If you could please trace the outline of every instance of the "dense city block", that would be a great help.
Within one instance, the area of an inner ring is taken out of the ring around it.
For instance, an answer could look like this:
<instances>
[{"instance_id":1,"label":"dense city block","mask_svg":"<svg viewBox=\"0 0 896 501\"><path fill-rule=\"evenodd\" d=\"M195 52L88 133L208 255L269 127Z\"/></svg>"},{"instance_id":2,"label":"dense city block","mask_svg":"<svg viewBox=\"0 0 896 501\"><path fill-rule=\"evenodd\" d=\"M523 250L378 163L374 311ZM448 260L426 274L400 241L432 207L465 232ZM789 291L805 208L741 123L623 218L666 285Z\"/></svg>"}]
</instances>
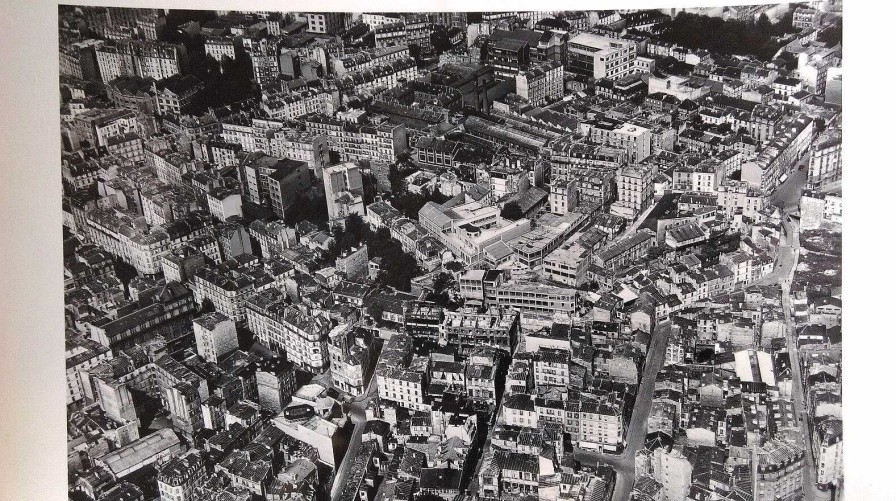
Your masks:
<instances>
[{"instance_id":1,"label":"dense city block","mask_svg":"<svg viewBox=\"0 0 896 501\"><path fill-rule=\"evenodd\" d=\"M205 11L60 6L59 20L69 500L78 501L433 501L542 500L594 501L839 500L843 489L843 427L841 417L841 95L842 9L839 1L813 0L802 3L691 9L573 11L384 13Z\"/></svg>"}]
</instances>

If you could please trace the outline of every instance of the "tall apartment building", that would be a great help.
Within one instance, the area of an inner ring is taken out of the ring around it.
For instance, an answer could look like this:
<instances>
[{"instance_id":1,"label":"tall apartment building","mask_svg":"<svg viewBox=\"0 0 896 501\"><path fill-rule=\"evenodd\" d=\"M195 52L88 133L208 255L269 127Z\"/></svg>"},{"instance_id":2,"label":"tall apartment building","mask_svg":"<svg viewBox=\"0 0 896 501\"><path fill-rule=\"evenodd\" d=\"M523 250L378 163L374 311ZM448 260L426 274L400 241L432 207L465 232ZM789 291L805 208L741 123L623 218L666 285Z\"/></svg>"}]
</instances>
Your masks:
<instances>
[{"instance_id":1,"label":"tall apartment building","mask_svg":"<svg viewBox=\"0 0 896 501\"><path fill-rule=\"evenodd\" d=\"M635 60L637 56L637 45L632 41L588 33L581 33L569 40L567 52L568 71L597 79L606 78L615 79L626 76L634 71Z\"/></svg>"},{"instance_id":2,"label":"tall apartment building","mask_svg":"<svg viewBox=\"0 0 896 501\"><path fill-rule=\"evenodd\" d=\"M86 371L112 358L112 353L110 349L93 340L77 337L66 340L65 352L66 364L66 378L68 391L66 401L67 406L84 400L84 393L81 382L81 373Z\"/></svg>"},{"instance_id":3,"label":"tall apartment building","mask_svg":"<svg viewBox=\"0 0 896 501\"><path fill-rule=\"evenodd\" d=\"M248 225L249 233L259 244L263 258L268 259L278 255L280 251L296 245L297 239L295 228L288 225L279 220L264 222L266 221L256 220Z\"/></svg>"},{"instance_id":4,"label":"tall apartment building","mask_svg":"<svg viewBox=\"0 0 896 501\"><path fill-rule=\"evenodd\" d=\"M543 259L543 270L546 277L558 283L573 287L579 287L586 282L588 269L591 262L591 249L582 246L577 238L577 234Z\"/></svg>"},{"instance_id":5,"label":"tall apartment building","mask_svg":"<svg viewBox=\"0 0 896 501\"><path fill-rule=\"evenodd\" d=\"M717 205L730 216L738 212L748 217L756 218L758 214L765 206L765 199L759 191L742 181L729 181L720 185L717 194Z\"/></svg>"},{"instance_id":6,"label":"tall apartment building","mask_svg":"<svg viewBox=\"0 0 896 501\"><path fill-rule=\"evenodd\" d=\"M201 304L207 299L212 303L216 311L225 315L240 324L246 320L246 300L249 296L265 290L277 287L284 287L286 279L292 269L280 270L266 269L261 264L257 262L240 266L234 262L227 262L216 268L208 268L198 271L194 277L193 292L196 303Z\"/></svg>"},{"instance_id":7,"label":"tall apartment building","mask_svg":"<svg viewBox=\"0 0 896 501\"><path fill-rule=\"evenodd\" d=\"M160 497L160 501L194 501L198 500L196 493L198 487L207 479L208 475L202 453L197 450L192 450L184 454L173 458L159 468L157 479Z\"/></svg>"},{"instance_id":8,"label":"tall apartment building","mask_svg":"<svg viewBox=\"0 0 896 501\"><path fill-rule=\"evenodd\" d=\"M327 136L320 134L315 134L303 131L298 131L291 129L283 129L275 132L270 140L271 156L279 158L286 158L307 163L317 179L322 179L322 169L329 165L329 149Z\"/></svg>"},{"instance_id":9,"label":"tall apartment building","mask_svg":"<svg viewBox=\"0 0 896 501\"><path fill-rule=\"evenodd\" d=\"M351 21L351 14L338 12L310 12L305 14L308 22L307 32L313 34L320 34L337 35L345 31Z\"/></svg>"},{"instance_id":10,"label":"tall apartment building","mask_svg":"<svg viewBox=\"0 0 896 501\"><path fill-rule=\"evenodd\" d=\"M112 45L96 49L97 63L101 80L106 83L120 76L131 75L159 80L173 76L181 73L185 50L183 46L151 41L127 40L119 40Z\"/></svg>"},{"instance_id":11,"label":"tall apartment building","mask_svg":"<svg viewBox=\"0 0 896 501\"><path fill-rule=\"evenodd\" d=\"M108 315L92 319L85 323L90 339L110 349L114 354L160 335L168 340L175 341L185 332L189 332L191 319L196 309L188 290L181 283L173 282L168 284L144 305L134 303L131 311L124 310L114 317Z\"/></svg>"},{"instance_id":12,"label":"tall apartment building","mask_svg":"<svg viewBox=\"0 0 896 501\"><path fill-rule=\"evenodd\" d=\"M296 380L295 367L290 361L279 358L265 359L258 364L258 369L256 374L258 390L258 402L263 409L276 414L285 408L290 402L293 394L298 389Z\"/></svg>"},{"instance_id":13,"label":"tall apartment building","mask_svg":"<svg viewBox=\"0 0 896 501\"><path fill-rule=\"evenodd\" d=\"M692 480L693 466L685 455L677 448L667 451L663 447L655 450L651 456L651 462L652 476L663 486L663 501L674 501L687 498Z\"/></svg>"},{"instance_id":14,"label":"tall apartment building","mask_svg":"<svg viewBox=\"0 0 896 501\"><path fill-rule=\"evenodd\" d=\"M329 219L333 221L341 221L350 214L356 214L364 216L365 210L363 199L363 182L359 165L349 162L323 168L323 179Z\"/></svg>"},{"instance_id":15,"label":"tall apartment building","mask_svg":"<svg viewBox=\"0 0 896 501\"><path fill-rule=\"evenodd\" d=\"M425 390L428 385L426 368L412 367L412 340L410 336L404 333L394 333L384 346L375 372L380 400L402 408L417 411L428 411L432 408L425 398Z\"/></svg>"},{"instance_id":16,"label":"tall apartment building","mask_svg":"<svg viewBox=\"0 0 896 501\"><path fill-rule=\"evenodd\" d=\"M605 117L585 121L580 124L579 131L594 142L624 149L627 154L627 161L632 162L639 162L651 154L652 132L647 128L609 118Z\"/></svg>"},{"instance_id":17,"label":"tall apartment building","mask_svg":"<svg viewBox=\"0 0 896 501\"><path fill-rule=\"evenodd\" d=\"M561 62L554 61L541 64L527 71L518 73L515 78L516 84L516 94L525 99L535 106L540 106L549 101L553 101L563 97L564 89L563 75L564 69Z\"/></svg>"},{"instance_id":18,"label":"tall apartment building","mask_svg":"<svg viewBox=\"0 0 896 501\"><path fill-rule=\"evenodd\" d=\"M507 425L531 428L538 428L544 424L553 422L560 425L578 447L605 452L615 453L621 451L625 445L626 417L634 403L634 394L629 386L621 383L608 383L597 389L593 393L583 394L580 399L563 401L540 398L534 398L527 394L515 394L506 398L503 408L504 421ZM565 379L559 374L563 369L562 356L557 354L544 354L556 363L546 364L543 370L554 371L545 375L546 381L561 381Z\"/></svg>"},{"instance_id":19,"label":"tall apartment building","mask_svg":"<svg viewBox=\"0 0 896 501\"><path fill-rule=\"evenodd\" d=\"M211 56L220 63L224 60L225 57L235 61L236 55L236 41L233 37L221 36L208 36L205 38L204 49L206 54Z\"/></svg>"},{"instance_id":20,"label":"tall apartment building","mask_svg":"<svg viewBox=\"0 0 896 501\"><path fill-rule=\"evenodd\" d=\"M294 204L299 193L310 184L310 178L309 167L307 163L286 158L277 158L259 153L254 153L247 156L243 161L240 168L245 196L253 203L271 208L279 218L284 219L286 215Z\"/></svg>"},{"instance_id":21,"label":"tall apartment building","mask_svg":"<svg viewBox=\"0 0 896 501\"><path fill-rule=\"evenodd\" d=\"M127 38L132 36L141 25L141 19L156 19L160 11L153 9L143 9L116 7L84 7L82 9L87 26L91 31L106 39Z\"/></svg>"},{"instance_id":22,"label":"tall apartment building","mask_svg":"<svg viewBox=\"0 0 896 501\"><path fill-rule=\"evenodd\" d=\"M376 95L398 86L405 82L416 80L419 72L415 59L411 57L406 57L382 63L366 70L359 70L348 73L335 81L336 87L345 95L372 94Z\"/></svg>"},{"instance_id":23,"label":"tall apartment building","mask_svg":"<svg viewBox=\"0 0 896 501\"><path fill-rule=\"evenodd\" d=\"M261 110L265 112L268 117L279 120L294 120L302 116L313 114L333 115L340 106L339 94L335 91L329 91L314 89L309 89L297 92L269 94L262 94Z\"/></svg>"},{"instance_id":24,"label":"tall apartment building","mask_svg":"<svg viewBox=\"0 0 896 501\"><path fill-rule=\"evenodd\" d=\"M651 166L644 164L628 165L620 170L616 174L617 200L614 205L619 204L622 208L629 209L636 215L641 213L653 203L654 193L654 173Z\"/></svg>"},{"instance_id":25,"label":"tall apartment building","mask_svg":"<svg viewBox=\"0 0 896 501\"><path fill-rule=\"evenodd\" d=\"M308 132L317 135L326 135L329 149L339 153L344 161L355 161L363 159L387 163L394 163L399 155L408 149L408 144L406 128L404 124L395 125L386 123L378 125L360 125L320 115L316 115L307 119L305 123Z\"/></svg>"},{"instance_id":26,"label":"tall apartment building","mask_svg":"<svg viewBox=\"0 0 896 501\"><path fill-rule=\"evenodd\" d=\"M746 181L749 185L759 189L763 194L768 195L777 186L782 175L790 173L796 167L795 162L810 149L814 129L814 121L806 115L800 114L794 117L783 120L774 126L773 140L764 145L755 159L743 163L741 173L741 180Z\"/></svg>"},{"instance_id":27,"label":"tall apartment building","mask_svg":"<svg viewBox=\"0 0 896 501\"><path fill-rule=\"evenodd\" d=\"M276 290L268 290L246 298L245 307L248 328L258 337L259 341L276 350L285 353L286 359L294 363L301 369L315 373L320 373L327 369L329 362L327 343L327 335L330 330L330 322L326 317L307 308L289 304L284 294Z\"/></svg>"},{"instance_id":28,"label":"tall apartment building","mask_svg":"<svg viewBox=\"0 0 896 501\"><path fill-rule=\"evenodd\" d=\"M221 137L225 142L239 146L245 152L260 152L272 155L270 136L269 132L282 130L284 126L282 121L274 119L233 117L221 122Z\"/></svg>"},{"instance_id":29,"label":"tall apartment building","mask_svg":"<svg viewBox=\"0 0 896 501\"><path fill-rule=\"evenodd\" d=\"M408 45L408 35L406 27L403 22L397 22L384 25L377 27L374 32L375 40L375 46L378 48L404 45Z\"/></svg>"},{"instance_id":30,"label":"tall apartment building","mask_svg":"<svg viewBox=\"0 0 896 501\"><path fill-rule=\"evenodd\" d=\"M142 275L156 275L161 273L161 256L170 250L194 238L209 235L211 231L211 219L198 213L192 213L185 219L159 227L150 228L143 217L110 209L96 209L86 213L83 232L87 240L122 259L133 266Z\"/></svg>"},{"instance_id":31,"label":"tall apartment building","mask_svg":"<svg viewBox=\"0 0 896 501\"><path fill-rule=\"evenodd\" d=\"M599 143L588 139L576 139L571 136L565 136L551 142L548 146L552 177L563 179L571 179L577 177L576 172L583 169L587 171L615 171L626 163L627 154L624 149Z\"/></svg>"},{"instance_id":32,"label":"tall apartment building","mask_svg":"<svg viewBox=\"0 0 896 501\"><path fill-rule=\"evenodd\" d=\"M361 16L361 22L367 24L372 29L376 29L382 26L401 22L402 18L399 14L391 13L363 13Z\"/></svg>"},{"instance_id":33,"label":"tall apartment building","mask_svg":"<svg viewBox=\"0 0 896 501\"><path fill-rule=\"evenodd\" d=\"M808 169L808 184L824 184L837 181L842 179L842 130L838 128L830 128L821 133L812 146Z\"/></svg>"},{"instance_id":34,"label":"tall apartment building","mask_svg":"<svg viewBox=\"0 0 896 501\"><path fill-rule=\"evenodd\" d=\"M280 73L279 66L279 49L277 43L264 38L252 39L254 38L243 38L243 44L244 48L249 55L251 61L254 80L259 86L263 87L276 81Z\"/></svg>"},{"instance_id":35,"label":"tall apartment building","mask_svg":"<svg viewBox=\"0 0 896 501\"><path fill-rule=\"evenodd\" d=\"M365 70L391 62L403 59L409 57L409 50L407 46L398 45L394 46L365 50L348 54L338 58L333 58L331 62L333 73L337 76L344 76L353 72Z\"/></svg>"},{"instance_id":36,"label":"tall apartment building","mask_svg":"<svg viewBox=\"0 0 896 501\"><path fill-rule=\"evenodd\" d=\"M103 41L90 39L69 44L60 43L59 51L60 67L60 75L70 76L82 80L94 80L100 77L97 61L96 49L103 47Z\"/></svg>"},{"instance_id":37,"label":"tall apartment building","mask_svg":"<svg viewBox=\"0 0 896 501\"><path fill-rule=\"evenodd\" d=\"M499 287L485 286L486 304L509 308L515 308L524 313L529 313L545 315L552 315L556 313L571 315L577 310L577 291L573 289L532 282L516 281L502 283Z\"/></svg>"},{"instance_id":38,"label":"tall apartment building","mask_svg":"<svg viewBox=\"0 0 896 501\"><path fill-rule=\"evenodd\" d=\"M432 51L431 37L432 31L432 27L426 14L418 13L420 14L410 14L404 16L404 21L408 46L413 45L418 47L422 55L430 54Z\"/></svg>"},{"instance_id":39,"label":"tall apartment building","mask_svg":"<svg viewBox=\"0 0 896 501\"><path fill-rule=\"evenodd\" d=\"M193 329L196 341L198 355L209 362L217 363L227 355L238 348L238 343L235 322L219 312L212 312L193 319Z\"/></svg>"},{"instance_id":40,"label":"tall apartment building","mask_svg":"<svg viewBox=\"0 0 896 501\"><path fill-rule=\"evenodd\" d=\"M346 324L341 324L332 330L328 337L328 350L330 358L330 369L334 386L338 389L352 396L359 396L363 394L366 388L366 383L370 376L372 369L371 358L368 353L371 347L372 333L365 330L353 328Z\"/></svg>"},{"instance_id":41,"label":"tall apartment building","mask_svg":"<svg viewBox=\"0 0 896 501\"><path fill-rule=\"evenodd\" d=\"M772 441L753 451L752 458L754 475L753 496L758 501L771 501L791 498L799 495L802 491L802 479L806 456L805 452L789 443L776 441Z\"/></svg>"}]
</instances>

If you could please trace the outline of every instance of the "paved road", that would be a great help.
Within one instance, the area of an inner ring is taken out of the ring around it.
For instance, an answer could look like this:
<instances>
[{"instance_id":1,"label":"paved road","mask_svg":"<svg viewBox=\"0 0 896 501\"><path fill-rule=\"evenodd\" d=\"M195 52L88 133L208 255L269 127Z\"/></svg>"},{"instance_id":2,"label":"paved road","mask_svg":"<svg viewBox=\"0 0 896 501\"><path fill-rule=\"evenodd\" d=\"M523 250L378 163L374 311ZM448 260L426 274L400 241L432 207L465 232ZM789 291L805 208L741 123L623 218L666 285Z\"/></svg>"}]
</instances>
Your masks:
<instances>
[{"instance_id":1,"label":"paved road","mask_svg":"<svg viewBox=\"0 0 896 501\"><path fill-rule=\"evenodd\" d=\"M647 431L647 422L652 402L656 376L659 371L664 365L666 349L672 324L670 320L659 323L653 332L653 340L649 349L641 384L639 388L626 436L626 447L621 455L605 454L579 449L574 450L575 458L585 464L595 464L599 462L607 464L614 468L617 476L616 483L612 497L613 501L629 501L634 482L635 453L643 447Z\"/></svg>"},{"instance_id":2,"label":"paved road","mask_svg":"<svg viewBox=\"0 0 896 501\"><path fill-rule=\"evenodd\" d=\"M367 419L365 410L368 401L377 394L377 383L376 376L373 374L366 393L361 397L356 398L349 406L348 414L350 415L354 427L348 448L337 471L331 490L331 499L336 499L338 494L344 489L348 476L346 473L352 467L352 460L357 454L362 443L362 437Z\"/></svg>"},{"instance_id":3,"label":"paved road","mask_svg":"<svg viewBox=\"0 0 896 501\"><path fill-rule=\"evenodd\" d=\"M793 250L794 257L786 269L788 274L782 279L782 298L786 327L786 342L793 374L793 386L792 390L794 409L803 443L803 447L807 453L807 460L803 472L803 492L805 501L830 501L831 493L820 490L815 482L817 478L815 461L811 449L811 435L810 422L805 405L803 382L800 373L799 353L796 341L796 331L792 315L792 297L790 293L790 287L796 267L799 245L799 230L797 224L785 218L784 225L789 236L789 244L788 248ZM786 255L791 253L787 252L778 255Z\"/></svg>"},{"instance_id":4,"label":"paved road","mask_svg":"<svg viewBox=\"0 0 896 501\"><path fill-rule=\"evenodd\" d=\"M798 207L803 188L804 188L808 174L806 170L796 170L789 174L787 179L783 183L778 186L769 198L769 204L781 208ZM798 161L800 166L808 163L808 153Z\"/></svg>"}]
</instances>

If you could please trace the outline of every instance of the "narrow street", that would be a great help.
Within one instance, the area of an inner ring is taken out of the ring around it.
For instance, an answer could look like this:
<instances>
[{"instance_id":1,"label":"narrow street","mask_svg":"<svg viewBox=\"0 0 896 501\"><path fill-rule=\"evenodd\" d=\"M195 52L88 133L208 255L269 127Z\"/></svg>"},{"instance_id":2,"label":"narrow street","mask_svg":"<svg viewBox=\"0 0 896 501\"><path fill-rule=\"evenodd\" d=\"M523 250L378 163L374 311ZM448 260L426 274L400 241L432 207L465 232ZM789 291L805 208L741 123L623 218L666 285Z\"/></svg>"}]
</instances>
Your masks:
<instances>
[{"instance_id":1,"label":"narrow street","mask_svg":"<svg viewBox=\"0 0 896 501\"><path fill-rule=\"evenodd\" d=\"M802 446L806 452L806 462L803 471L803 492L805 501L828 501L831 497L830 493L820 490L815 482L817 478L815 461L811 448L811 435L810 422L804 399L804 391L799 358L799 352L796 340L797 333L792 314L793 305L790 287L796 267L799 247L799 232L798 225L786 219L784 224L787 229L790 242L788 248L792 250L793 257L787 269L787 274L781 282L782 286L782 300L786 326L786 340L793 376L793 385L792 394L794 409L803 442Z\"/></svg>"},{"instance_id":2,"label":"narrow street","mask_svg":"<svg viewBox=\"0 0 896 501\"><path fill-rule=\"evenodd\" d=\"M606 454L580 449L574 451L575 458L585 464L597 464L598 461L609 465L614 468L617 476L612 498L615 501L628 501L634 484L635 453L643 447L647 431L647 422L652 402L652 398L657 374L664 364L666 349L672 324L669 320L659 323L654 330L653 337L644 368L644 372L632 413L626 435L626 447L621 455Z\"/></svg>"}]
</instances>

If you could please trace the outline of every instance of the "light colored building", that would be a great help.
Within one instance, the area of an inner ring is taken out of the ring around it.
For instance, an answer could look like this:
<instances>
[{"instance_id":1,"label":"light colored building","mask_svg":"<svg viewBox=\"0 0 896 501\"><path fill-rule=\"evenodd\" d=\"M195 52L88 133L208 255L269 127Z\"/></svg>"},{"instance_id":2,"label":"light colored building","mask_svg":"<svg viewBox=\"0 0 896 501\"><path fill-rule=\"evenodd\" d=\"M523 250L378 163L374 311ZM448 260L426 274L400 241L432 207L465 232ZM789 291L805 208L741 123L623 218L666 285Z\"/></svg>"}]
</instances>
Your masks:
<instances>
[{"instance_id":1,"label":"light colored building","mask_svg":"<svg viewBox=\"0 0 896 501\"><path fill-rule=\"evenodd\" d=\"M255 39L247 37L242 39L244 48L249 55L252 64L253 76L255 81L258 85L263 87L276 81L280 73L279 68L279 53L277 43L265 38L259 38Z\"/></svg>"},{"instance_id":2,"label":"light colored building","mask_svg":"<svg viewBox=\"0 0 896 501\"><path fill-rule=\"evenodd\" d=\"M310 12L305 14L308 22L307 32L314 34L323 34L336 35L345 31L351 21L351 15L347 13L335 12Z\"/></svg>"},{"instance_id":3,"label":"light colored building","mask_svg":"<svg viewBox=\"0 0 896 501\"><path fill-rule=\"evenodd\" d=\"M307 119L305 123L308 131L313 134L326 136L329 149L338 152L344 161L356 161L361 159L389 163L393 163L397 160L397 156L407 150L408 144L405 124L396 125L385 123L376 126L368 125L360 125L320 115L316 115Z\"/></svg>"},{"instance_id":4,"label":"light colored building","mask_svg":"<svg viewBox=\"0 0 896 501\"><path fill-rule=\"evenodd\" d=\"M781 177L785 174L790 174L795 167L795 162L809 150L814 129L814 122L810 117L801 114L793 118L781 121L774 128L774 139L770 141L764 146L755 159L743 163L741 174L741 180L746 182L751 186L758 189L767 196L779 184Z\"/></svg>"},{"instance_id":5,"label":"light colored building","mask_svg":"<svg viewBox=\"0 0 896 501\"><path fill-rule=\"evenodd\" d=\"M260 108L269 118L280 120L294 120L300 117L311 114L322 114L333 115L340 106L339 94L334 90L309 89L296 92L285 93L263 94Z\"/></svg>"},{"instance_id":6,"label":"light colored building","mask_svg":"<svg viewBox=\"0 0 896 501\"><path fill-rule=\"evenodd\" d=\"M828 484L839 485L843 479L843 441L842 420L835 418L829 418L816 423L812 442L813 452L817 468L817 484Z\"/></svg>"},{"instance_id":7,"label":"light colored building","mask_svg":"<svg viewBox=\"0 0 896 501\"><path fill-rule=\"evenodd\" d=\"M84 400L84 392L81 381L81 373L86 371L112 358L112 351L98 342L87 339L76 338L72 340L66 340L66 371L67 393L66 404L69 405Z\"/></svg>"},{"instance_id":8,"label":"light colored building","mask_svg":"<svg viewBox=\"0 0 896 501\"><path fill-rule=\"evenodd\" d=\"M112 473L114 479L120 479L136 471L145 466L160 462L166 462L184 449L172 428L163 428L123 447L100 457L96 459L97 464L102 466Z\"/></svg>"},{"instance_id":9,"label":"light colored building","mask_svg":"<svg viewBox=\"0 0 896 501\"><path fill-rule=\"evenodd\" d=\"M578 205L578 196L577 183L575 179L569 180L558 179L550 184L549 201L550 213L557 215L562 216L575 210Z\"/></svg>"},{"instance_id":10,"label":"light colored building","mask_svg":"<svg viewBox=\"0 0 896 501\"><path fill-rule=\"evenodd\" d=\"M805 452L790 443L775 441L770 441L752 452L752 460L754 464L754 480L753 491L754 499L758 501L774 501L782 499L789 499L799 495L802 491L802 479L806 456Z\"/></svg>"},{"instance_id":11,"label":"light colored building","mask_svg":"<svg viewBox=\"0 0 896 501\"><path fill-rule=\"evenodd\" d=\"M323 177L328 213L330 221L341 221L351 214L365 215L365 206L363 200L363 183L360 168L357 164L350 162L340 164L323 168Z\"/></svg>"},{"instance_id":12,"label":"light colored building","mask_svg":"<svg viewBox=\"0 0 896 501\"><path fill-rule=\"evenodd\" d=\"M593 262L599 266L611 270L619 269L629 265L647 255L647 252L653 244L655 237L652 231L648 229L640 229L632 235L624 239L618 241L602 249L594 255Z\"/></svg>"},{"instance_id":13,"label":"light colored building","mask_svg":"<svg viewBox=\"0 0 896 501\"><path fill-rule=\"evenodd\" d=\"M304 370L315 373L324 372L329 362L326 338L330 328L330 321L322 314L313 312L287 303L285 294L275 290L268 290L245 299L245 312L248 328L258 337L259 341L274 349L285 352L286 358Z\"/></svg>"},{"instance_id":14,"label":"light colored building","mask_svg":"<svg viewBox=\"0 0 896 501\"><path fill-rule=\"evenodd\" d=\"M692 480L693 466L680 450L676 448L668 451L662 448L657 448L652 455L652 468L653 476L663 487L661 500L666 501L675 501L687 499Z\"/></svg>"},{"instance_id":15,"label":"light colored building","mask_svg":"<svg viewBox=\"0 0 896 501\"><path fill-rule=\"evenodd\" d=\"M233 320L217 312L213 312L193 319L193 328L197 347L198 355L209 362L217 363L227 355L238 348L238 342L235 324Z\"/></svg>"},{"instance_id":16,"label":"light colored building","mask_svg":"<svg viewBox=\"0 0 896 501\"><path fill-rule=\"evenodd\" d=\"M564 68L560 62L553 61L534 67L527 71L518 73L515 77L516 87L516 94L525 99L534 106L539 106L563 97L564 87L563 78Z\"/></svg>"},{"instance_id":17,"label":"light colored building","mask_svg":"<svg viewBox=\"0 0 896 501\"><path fill-rule=\"evenodd\" d=\"M654 187L653 178L655 174L651 166L643 164L625 166L616 173L617 199L616 203L623 208L631 210L636 216L644 211L653 203L654 195Z\"/></svg>"},{"instance_id":18,"label":"light colored building","mask_svg":"<svg viewBox=\"0 0 896 501\"><path fill-rule=\"evenodd\" d=\"M183 56L181 53L185 50L182 46L159 42L122 39L116 41L114 45L107 46L96 49L97 60L102 81L106 83L119 76L130 75L161 80L181 73L181 68Z\"/></svg>"},{"instance_id":19,"label":"light colored building","mask_svg":"<svg viewBox=\"0 0 896 501\"><path fill-rule=\"evenodd\" d=\"M551 280L572 287L579 287L586 282L588 269L591 262L591 250L581 245L578 239L579 234L575 234L565 243L545 257L543 263L543 270L546 277Z\"/></svg>"},{"instance_id":20,"label":"light colored building","mask_svg":"<svg viewBox=\"0 0 896 501\"><path fill-rule=\"evenodd\" d=\"M328 335L328 349L330 360L330 368L334 387L351 396L361 396L366 389L366 384L370 376L371 360L370 353L372 337L369 332L361 332L346 324L339 324Z\"/></svg>"},{"instance_id":21,"label":"light colored building","mask_svg":"<svg viewBox=\"0 0 896 501\"><path fill-rule=\"evenodd\" d=\"M485 249L490 245L500 242L508 242L528 231L531 226L527 218L512 222L501 217L497 207L478 202L461 203L457 197L442 204L429 202L419 211L418 218L421 226L444 245L455 257L469 266L473 266L485 260Z\"/></svg>"},{"instance_id":22,"label":"light colored building","mask_svg":"<svg viewBox=\"0 0 896 501\"><path fill-rule=\"evenodd\" d=\"M295 228L289 226L278 220L266 222L259 220L251 222L248 228L249 234L258 241L262 253L262 257L266 259L273 257L281 250L297 245L297 240Z\"/></svg>"},{"instance_id":23,"label":"light colored building","mask_svg":"<svg viewBox=\"0 0 896 501\"><path fill-rule=\"evenodd\" d=\"M581 122L579 126L579 131L597 143L621 148L626 151L629 162L639 162L651 154L652 132L647 128L605 117Z\"/></svg>"},{"instance_id":24,"label":"light colored building","mask_svg":"<svg viewBox=\"0 0 896 501\"><path fill-rule=\"evenodd\" d=\"M235 60L236 54L235 42L233 38L227 37L207 36L205 39L204 49L206 54L211 56L220 63L226 57L231 60Z\"/></svg>"},{"instance_id":25,"label":"light colored building","mask_svg":"<svg viewBox=\"0 0 896 501\"><path fill-rule=\"evenodd\" d=\"M568 71L599 79L604 78L615 79L626 76L634 71L634 65L637 54L637 45L631 41L588 33L580 33L568 41Z\"/></svg>"},{"instance_id":26,"label":"light colored building","mask_svg":"<svg viewBox=\"0 0 896 501\"><path fill-rule=\"evenodd\" d=\"M842 179L842 130L838 128L830 128L820 134L811 147L811 155L809 161L807 182L813 184L824 184L838 181Z\"/></svg>"},{"instance_id":27,"label":"light colored building","mask_svg":"<svg viewBox=\"0 0 896 501\"><path fill-rule=\"evenodd\" d=\"M234 216L242 218L243 214L242 209L242 199L238 190L223 188L210 190L206 195L210 214L219 221L224 222L229 218Z\"/></svg>"}]
</instances>

